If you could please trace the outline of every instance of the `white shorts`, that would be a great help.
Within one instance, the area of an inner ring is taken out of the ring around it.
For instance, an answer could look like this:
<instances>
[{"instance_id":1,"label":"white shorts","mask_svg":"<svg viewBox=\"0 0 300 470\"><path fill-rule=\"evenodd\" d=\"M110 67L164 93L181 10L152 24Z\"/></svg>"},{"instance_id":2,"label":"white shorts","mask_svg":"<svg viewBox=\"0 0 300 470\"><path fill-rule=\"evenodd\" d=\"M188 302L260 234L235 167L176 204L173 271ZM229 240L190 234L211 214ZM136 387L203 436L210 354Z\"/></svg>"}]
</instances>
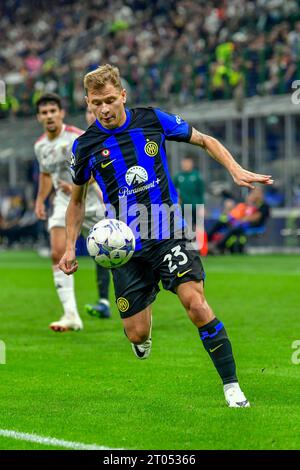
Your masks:
<instances>
[{"instance_id":1,"label":"white shorts","mask_svg":"<svg viewBox=\"0 0 300 470\"><path fill-rule=\"evenodd\" d=\"M53 211L52 215L48 218L48 232L55 227L65 227L66 225L65 218L68 205L68 201L63 200L60 198L55 198L53 206ZM87 236L89 230L94 224L98 222L104 218L104 206L99 202L98 206L89 207L91 206L86 207L85 217L83 222L82 229L82 235Z\"/></svg>"}]
</instances>

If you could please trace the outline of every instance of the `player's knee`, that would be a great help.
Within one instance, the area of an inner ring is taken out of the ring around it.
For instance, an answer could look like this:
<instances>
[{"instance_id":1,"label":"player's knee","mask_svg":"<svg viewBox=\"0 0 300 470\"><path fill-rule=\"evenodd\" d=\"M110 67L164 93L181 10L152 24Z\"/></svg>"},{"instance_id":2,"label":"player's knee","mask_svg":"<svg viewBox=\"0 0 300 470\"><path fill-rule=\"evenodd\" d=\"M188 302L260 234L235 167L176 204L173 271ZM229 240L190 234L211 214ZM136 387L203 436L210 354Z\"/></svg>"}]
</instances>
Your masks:
<instances>
[{"instance_id":1,"label":"player's knee","mask_svg":"<svg viewBox=\"0 0 300 470\"><path fill-rule=\"evenodd\" d=\"M188 303L188 309L191 313L195 314L207 311L208 305L205 298L203 294L198 293L194 293L196 294L190 296Z\"/></svg>"},{"instance_id":2,"label":"player's knee","mask_svg":"<svg viewBox=\"0 0 300 470\"><path fill-rule=\"evenodd\" d=\"M187 311L193 310L192 311L201 309L205 308L206 302L203 289L202 286L197 284L197 285L189 287L190 288L183 290L182 288L180 295L181 302L182 302Z\"/></svg>"},{"instance_id":3,"label":"player's knee","mask_svg":"<svg viewBox=\"0 0 300 470\"><path fill-rule=\"evenodd\" d=\"M188 298L187 304L186 308L191 319L195 324L204 324L210 321L214 317L212 311L207 302L203 293L197 292Z\"/></svg>"},{"instance_id":4,"label":"player's knee","mask_svg":"<svg viewBox=\"0 0 300 470\"><path fill-rule=\"evenodd\" d=\"M149 335L149 331L146 328L142 327L133 327L135 328L126 329L126 334L130 342L137 344L140 344L144 342L148 339Z\"/></svg>"}]
</instances>

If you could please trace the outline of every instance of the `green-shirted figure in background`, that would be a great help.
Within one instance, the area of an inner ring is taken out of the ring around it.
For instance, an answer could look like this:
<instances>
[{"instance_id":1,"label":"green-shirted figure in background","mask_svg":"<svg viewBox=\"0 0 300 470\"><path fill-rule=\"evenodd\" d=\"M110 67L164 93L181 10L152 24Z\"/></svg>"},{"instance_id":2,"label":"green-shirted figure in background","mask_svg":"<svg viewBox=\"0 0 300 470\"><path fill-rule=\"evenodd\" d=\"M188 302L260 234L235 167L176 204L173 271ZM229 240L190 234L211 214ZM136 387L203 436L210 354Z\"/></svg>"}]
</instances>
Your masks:
<instances>
[{"instance_id":1,"label":"green-shirted figure in background","mask_svg":"<svg viewBox=\"0 0 300 470\"><path fill-rule=\"evenodd\" d=\"M175 175L173 180L176 188L179 194L180 200L182 206L186 205L191 205L192 213L192 226L194 229L196 225L197 209L197 204L204 204L204 195L205 189L203 180L201 174L198 170L194 168L194 162L192 156L185 156L181 161L181 171Z\"/></svg>"}]
</instances>

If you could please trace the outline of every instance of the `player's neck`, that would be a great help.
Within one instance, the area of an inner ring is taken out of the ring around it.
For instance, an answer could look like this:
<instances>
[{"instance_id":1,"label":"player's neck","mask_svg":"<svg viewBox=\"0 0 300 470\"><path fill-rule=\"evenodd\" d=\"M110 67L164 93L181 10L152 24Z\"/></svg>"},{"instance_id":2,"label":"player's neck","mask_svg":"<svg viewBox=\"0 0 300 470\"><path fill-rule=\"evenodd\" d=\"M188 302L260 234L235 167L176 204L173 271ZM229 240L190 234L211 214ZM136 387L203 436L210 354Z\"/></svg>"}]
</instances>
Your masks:
<instances>
[{"instance_id":1,"label":"player's neck","mask_svg":"<svg viewBox=\"0 0 300 470\"><path fill-rule=\"evenodd\" d=\"M118 127L122 127L125 123L127 119L127 116L125 108L124 107L124 112L122 114L120 122L118 126Z\"/></svg>"},{"instance_id":2,"label":"player's neck","mask_svg":"<svg viewBox=\"0 0 300 470\"><path fill-rule=\"evenodd\" d=\"M51 132L47 130L46 133L47 136L49 140L53 140L61 134L59 133L61 133L64 126L64 124L60 125L62 126L57 127L57 129L55 131Z\"/></svg>"},{"instance_id":3,"label":"player's neck","mask_svg":"<svg viewBox=\"0 0 300 470\"><path fill-rule=\"evenodd\" d=\"M116 127L110 129L108 128L106 129L110 130L114 130L122 127L125 123L127 119L127 115L124 107L124 112L121 114L120 119L116 126Z\"/></svg>"}]
</instances>

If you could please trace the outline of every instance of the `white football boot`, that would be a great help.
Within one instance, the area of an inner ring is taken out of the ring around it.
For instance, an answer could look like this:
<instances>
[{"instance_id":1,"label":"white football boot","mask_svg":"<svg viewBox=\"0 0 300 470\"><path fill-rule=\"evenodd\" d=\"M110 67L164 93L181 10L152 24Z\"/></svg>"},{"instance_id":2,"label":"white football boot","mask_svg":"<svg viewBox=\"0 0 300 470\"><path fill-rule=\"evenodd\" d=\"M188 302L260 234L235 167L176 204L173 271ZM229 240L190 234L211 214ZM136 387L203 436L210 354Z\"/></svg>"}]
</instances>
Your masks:
<instances>
[{"instance_id":1,"label":"white football boot","mask_svg":"<svg viewBox=\"0 0 300 470\"><path fill-rule=\"evenodd\" d=\"M137 344L131 343L132 349L136 357L141 360L146 359L148 358L151 352L152 342L152 337L151 339L152 333L152 318L151 316L151 321L149 337L145 342L141 344Z\"/></svg>"},{"instance_id":2,"label":"white football boot","mask_svg":"<svg viewBox=\"0 0 300 470\"><path fill-rule=\"evenodd\" d=\"M149 357L151 350L152 342L151 338L149 338L143 343L138 345L133 343L131 343L132 347L132 349L136 357L141 360L146 359Z\"/></svg>"},{"instance_id":3,"label":"white football boot","mask_svg":"<svg viewBox=\"0 0 300 470\"><path fill-rule=\"evenodd\" d=\"M233 383L232 383L224 385L224 391L225 399L227 403L228 407L250 407L250 403L249 402L246 398L244 394L241 390L239 385L237 382Z\"/></svg>"},{"instance_id":4,"label":"white football boot","mask_svg":"<svg viewBox=\"0 0 300 470\"><path fill-rule=\"evenodd\" d=\"M60 319L60 320L53 322L49 325L49 328L56 332L65 332L71 330L78 331L83 329L83 325L82 321L78 315L70 314L64 314Z\"/></svg>"}]
</instances>

